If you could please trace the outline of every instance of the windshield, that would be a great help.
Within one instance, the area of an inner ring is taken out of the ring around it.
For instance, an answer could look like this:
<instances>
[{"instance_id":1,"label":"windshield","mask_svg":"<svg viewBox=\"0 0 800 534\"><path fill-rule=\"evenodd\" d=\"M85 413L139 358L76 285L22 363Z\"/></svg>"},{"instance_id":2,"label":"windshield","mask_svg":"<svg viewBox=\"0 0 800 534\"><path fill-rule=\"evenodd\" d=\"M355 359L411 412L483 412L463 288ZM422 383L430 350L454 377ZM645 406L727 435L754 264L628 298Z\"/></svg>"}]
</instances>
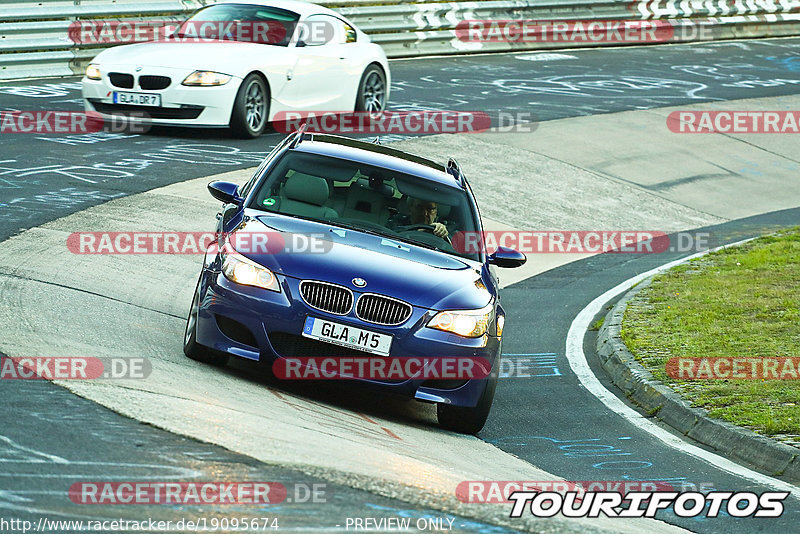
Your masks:
<instances>
[{"instance_id":1,"label":"windshield","mask_svg":"<svg viewBox=\"0 0 800 534\"><path fill-rule=\"evenodd\" d=\"M296 27L299 18L298 14L282 9L264 6L229 4L221 4L205 8L198 11L180 25L173 37L177 39L198 39L203 40L249 42L281 46L288 46Z\"/></svg>"},{"instance_id":2,"label":"windshield","mask_svg":"<svg viewBox=\"0 0 800 534\"><path fill-rule=\"evenodd\" d=\"M289 150L262 181L252 197L249 208L324 222L376 234L423 247L479 261L477 253L453 245L454 238L463 232L474 233L477 227L467 194L462 189L439 184L422 178L357 162Z\"/></svg>"}]
</instances>

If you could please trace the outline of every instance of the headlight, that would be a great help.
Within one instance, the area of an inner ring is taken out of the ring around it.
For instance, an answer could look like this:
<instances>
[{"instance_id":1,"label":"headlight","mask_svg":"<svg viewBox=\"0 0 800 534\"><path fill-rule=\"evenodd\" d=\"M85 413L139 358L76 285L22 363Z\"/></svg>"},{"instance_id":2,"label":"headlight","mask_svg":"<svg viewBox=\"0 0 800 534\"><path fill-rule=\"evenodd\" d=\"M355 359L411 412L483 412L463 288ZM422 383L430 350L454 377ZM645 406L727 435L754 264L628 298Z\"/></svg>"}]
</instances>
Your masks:
<instances>
[{"instance_id":1,"label":"headlight","mask_svg":"<svg viewBox=\"0 0 800 534\"><path fill-rule=\"evenodd\" d=\"M229 75L210 71L195 71L186 78L182 83L182 85L189 86L219 86L227 84L233 77Z\"/></svg>"},{"instance_id":2,"label":"headlight","mask_svg":"<svg viewBox=\"0 0 800 534\"><path fill-rule=\"evenodd\" d=\"M222 271L226 278L238 284L262 288L272 291L280 292L280 287L276 278L273 272L238 254L226 254L223 261Z\"/></svg>"},{"instance_id":3,"label":"headlight","mask_svg":"<svg viewBox=\"0 0 800 534\"><path fill-rule=\"evenodd\" d=\"M454 333L463 337L472 338L477 338L482 336L486 333L493 311L493 307L491 304L479 310L460 310L444 311L440 312L431 319L427 325L428 327Z\"/></svg>"},{"instance_id":4,"label":"headlight","mask_svg":"<svg viewBox=\"0 0 800 534\"><path fill-rule=\"evenodd\" d=\"M101 80L101 72L97 64L90 64L86 69L85 75L88 79L95 80Z\"/></svg>"}]
</instances>

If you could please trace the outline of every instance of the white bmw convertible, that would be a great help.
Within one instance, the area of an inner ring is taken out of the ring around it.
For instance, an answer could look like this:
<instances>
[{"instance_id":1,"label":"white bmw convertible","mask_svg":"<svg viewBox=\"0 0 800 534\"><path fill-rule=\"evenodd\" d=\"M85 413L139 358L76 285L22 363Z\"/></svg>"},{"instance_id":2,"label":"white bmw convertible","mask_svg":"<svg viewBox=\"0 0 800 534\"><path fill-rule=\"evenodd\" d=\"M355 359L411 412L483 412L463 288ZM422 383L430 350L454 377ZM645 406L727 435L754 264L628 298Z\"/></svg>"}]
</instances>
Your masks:
<instances>
[{"instance_id":1,"label":"white bmw convertible","mask_svg":"<svg viewBox=\"0 0 800 534\"><path fill-rule=\"evenodd\" d=\"M381 47L335 11L306 2L273 0L226 0L199 10L181 24L169 38L113 47L102 52L92 60L82 81L82 89L86 112L96 112L104 116L142 114L154 124L202 127L230 127L238 136L258 137L270 122L290 111L379 112L384 110L389 96L390 74L387 58ZM193 38L200 30L202 39ZM268 29L260 33L258 26Z\"/></svg>"}]
</instances>

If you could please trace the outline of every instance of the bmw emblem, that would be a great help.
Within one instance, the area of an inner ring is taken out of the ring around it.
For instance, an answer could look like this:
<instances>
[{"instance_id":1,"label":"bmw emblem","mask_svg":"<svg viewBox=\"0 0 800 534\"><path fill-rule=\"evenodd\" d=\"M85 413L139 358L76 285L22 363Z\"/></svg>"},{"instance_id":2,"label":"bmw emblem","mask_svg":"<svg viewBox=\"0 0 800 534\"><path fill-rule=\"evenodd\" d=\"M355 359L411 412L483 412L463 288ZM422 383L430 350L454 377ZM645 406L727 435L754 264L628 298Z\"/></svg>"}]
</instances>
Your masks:
<instances>
[{"instance_id":1,"label":"bmw emblem","mask_svg":"<svg viewBox=\"0 0 800 534\"><path fill-rule=\"evenodd\" d=\"M143 67L137 67L135 70L135 72L141 72L143 69Z\"/></svg>"},{"instance_id":2,"label":"bmw emblem","mask_svg":"<svg viewBox=\"0 0 800 534\"><path fill-rule=\"evenodd\" d=\"M352 281L353 285L359 288L364 288L367 284L367 282L362 278L354 278Z\"/></svg>"}]
</instances>

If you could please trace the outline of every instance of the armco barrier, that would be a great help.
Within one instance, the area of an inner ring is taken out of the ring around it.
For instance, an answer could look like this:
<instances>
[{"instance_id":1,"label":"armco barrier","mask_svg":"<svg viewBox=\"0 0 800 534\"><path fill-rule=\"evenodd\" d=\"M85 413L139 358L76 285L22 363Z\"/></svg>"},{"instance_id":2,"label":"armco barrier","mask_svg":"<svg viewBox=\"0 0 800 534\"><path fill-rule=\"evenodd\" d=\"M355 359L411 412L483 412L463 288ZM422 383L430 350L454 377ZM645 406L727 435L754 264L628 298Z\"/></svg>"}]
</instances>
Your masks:
<instances>
[{"instance_id":1,"label":"armco barrier","mask_svg":"<svg viewBox=\"0 0 800 534\"><path fill-rule=\"evenodd\" d=\"M565 43L529 42L510 43L464 42L455 35L457 23L467 20L632 20L664 20L678 27L693 24L704 24L713 39L772 37L800 35L800 0L490 0L466 2L405 2L398 0L335 0L317 2L332 7L350 19L384 47L389 57L400 57L592 46L604 44L589 41ZM156 17L178 20L203 5L212 4L215 0L42 0L36 1L0 0L0 79L81 74L87 62L102 49L78 46L69 39L67 31L71 22L84 19L151 20Z\"/></svg>"}]
</instances>

